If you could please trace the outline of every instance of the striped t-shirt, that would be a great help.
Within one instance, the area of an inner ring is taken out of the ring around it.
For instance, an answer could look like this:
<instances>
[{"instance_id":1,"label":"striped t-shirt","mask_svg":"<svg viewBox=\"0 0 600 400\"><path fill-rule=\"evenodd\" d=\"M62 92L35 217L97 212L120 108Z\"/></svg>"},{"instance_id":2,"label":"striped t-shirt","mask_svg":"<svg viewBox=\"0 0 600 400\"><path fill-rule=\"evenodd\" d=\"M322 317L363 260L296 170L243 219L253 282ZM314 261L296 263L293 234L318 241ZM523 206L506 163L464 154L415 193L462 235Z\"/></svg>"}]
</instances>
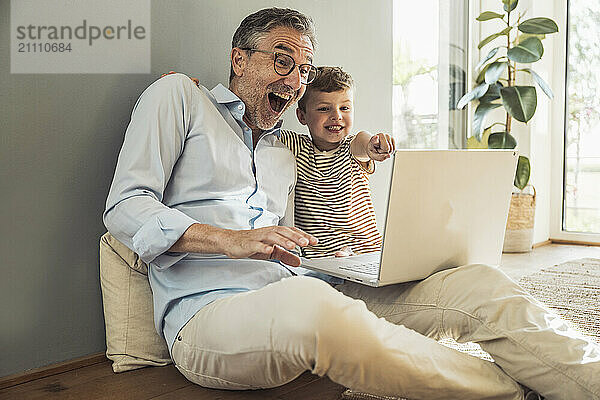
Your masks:
<instances>
[{"instance_id":1,"label":"striped t-shirt","mask_svg":"<svg viewBox=\"0 0 600 400\"><path fill-rule=\"evenodd\" d=\"M316 148L308 135L282 130L280 140L294 153L297 165L297 180L295 190L294 222L296 227L318 238L319 244L303 248L303 255L308 258L331 256L345 246L349 246L355 253L359 254L381 250L382 240L376 226L375 214L368 183L368 175L374 172L374 163L370 161L369 170L365 170L351 155L350 144L353 136L346 137L337 149L329 151L321 151Z\"/></svg>"}]
</instances>

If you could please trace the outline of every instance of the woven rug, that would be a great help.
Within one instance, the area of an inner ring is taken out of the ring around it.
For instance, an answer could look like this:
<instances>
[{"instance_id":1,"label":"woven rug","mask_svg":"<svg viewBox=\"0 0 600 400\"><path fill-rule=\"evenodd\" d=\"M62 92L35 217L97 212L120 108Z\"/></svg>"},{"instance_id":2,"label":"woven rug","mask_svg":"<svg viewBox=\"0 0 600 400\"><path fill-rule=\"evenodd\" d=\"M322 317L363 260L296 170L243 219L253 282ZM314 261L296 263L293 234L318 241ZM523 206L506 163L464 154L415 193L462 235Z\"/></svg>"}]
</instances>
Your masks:
<instances>
[{"instance_id":1,"label":"woven rug","mask_svg":"<svg viewBox=\"0 0 600 400\"><path fill-rule=\"evenodd\" d=\"M571 324L574 329L584 333L600 343L600 259L586 258L567 262L542 269L538 272L520 279L518 283L539 300Z\"/></svg>"},{"instance_id":2,"label":"woven rug","mask_svg":"<svg viewBox=\"0 0 600 400\"><path fill-rule=\"evenodd\" d=\"M572 328L586 334L600 344L600 259L586 258L567 262L542 269L534 274L523 277L519 280L519 284L540 301L571 324ZM480 345L473 343L458 343L451 339L444 339L438 342L446 346L489 361L493 361L490 355L481 349ZM342 399L353 400L407 400L398 398L377 396L347 389L342 395Z\"/></svg>"}]
</instances>

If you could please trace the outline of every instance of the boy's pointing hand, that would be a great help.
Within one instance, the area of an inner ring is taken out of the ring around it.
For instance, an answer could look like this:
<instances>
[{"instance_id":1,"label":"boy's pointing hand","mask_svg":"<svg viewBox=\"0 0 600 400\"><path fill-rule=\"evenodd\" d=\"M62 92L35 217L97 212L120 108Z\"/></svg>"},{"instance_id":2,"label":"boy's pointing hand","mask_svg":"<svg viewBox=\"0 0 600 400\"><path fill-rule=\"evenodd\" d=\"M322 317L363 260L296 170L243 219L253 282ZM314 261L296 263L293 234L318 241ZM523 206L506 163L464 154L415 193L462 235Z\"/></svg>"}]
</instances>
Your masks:
<instances>
[{"instance_id":1,"label":"boy's pointing hand","mask_svg":"<svg viewBox=\"0 0 600 400\"><path fill-rule=\"evenodd\" d=\"M383 161L387 159L394 153L395 149L395 141L393 137L388 134L380 133L371 137L368 144L367 149L367 154L370 159L377 161Z\"/></svg>"}]
</instances>

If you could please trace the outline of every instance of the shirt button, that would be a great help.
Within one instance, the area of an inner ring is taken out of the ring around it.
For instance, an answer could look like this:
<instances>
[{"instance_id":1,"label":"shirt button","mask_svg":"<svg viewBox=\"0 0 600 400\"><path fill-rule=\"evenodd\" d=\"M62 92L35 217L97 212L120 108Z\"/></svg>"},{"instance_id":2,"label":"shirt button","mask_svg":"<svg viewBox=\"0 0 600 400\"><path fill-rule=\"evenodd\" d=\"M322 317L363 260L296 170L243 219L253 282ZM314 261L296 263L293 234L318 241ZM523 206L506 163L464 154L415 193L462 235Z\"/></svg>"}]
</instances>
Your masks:
<instances>
[{"instance_id":1,"label":"shirt button","mask_svg":"<svg viewBox=\"0 0 600 400\"><path fill-rule=\"evenodd\" d=\"M241 110L243 109L243 105L238 105L238 109Z\"/></svg>"}]
</instances>

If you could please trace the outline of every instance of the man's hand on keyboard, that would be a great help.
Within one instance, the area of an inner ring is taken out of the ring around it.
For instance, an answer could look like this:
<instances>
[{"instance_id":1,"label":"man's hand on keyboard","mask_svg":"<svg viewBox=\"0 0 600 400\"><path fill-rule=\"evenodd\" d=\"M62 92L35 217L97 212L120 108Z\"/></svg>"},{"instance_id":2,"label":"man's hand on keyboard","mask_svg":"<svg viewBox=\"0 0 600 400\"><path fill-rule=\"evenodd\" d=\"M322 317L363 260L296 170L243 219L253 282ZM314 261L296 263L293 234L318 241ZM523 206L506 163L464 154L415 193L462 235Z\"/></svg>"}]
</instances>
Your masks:
<instances>
[{"instance_id":1,"label":"man's hand on keyboard","mask_svg":"<svg viewBox=\"0 0 600 400\"><path fill-rule=\"evenodd\" d=\"M335 257L346 257L356 255L353 251L349 246L344 246L344 247L335 253Z\"/></svg>"}]
</instances>

